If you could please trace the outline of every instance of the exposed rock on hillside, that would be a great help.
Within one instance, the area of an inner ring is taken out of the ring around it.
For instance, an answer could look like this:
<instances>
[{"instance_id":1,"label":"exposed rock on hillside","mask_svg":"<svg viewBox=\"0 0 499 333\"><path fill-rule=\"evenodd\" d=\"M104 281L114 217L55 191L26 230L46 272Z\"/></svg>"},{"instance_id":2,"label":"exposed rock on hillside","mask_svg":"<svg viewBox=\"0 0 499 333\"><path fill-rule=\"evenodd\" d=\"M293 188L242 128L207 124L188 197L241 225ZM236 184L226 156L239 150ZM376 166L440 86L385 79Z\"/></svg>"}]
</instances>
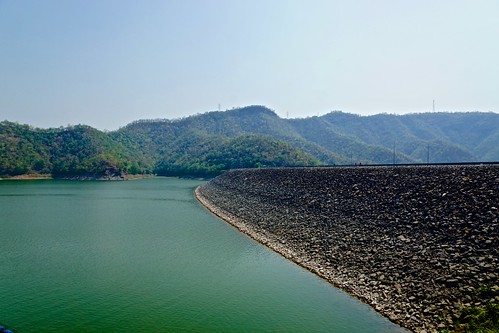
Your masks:
<instances>
[{"instance_id":1,"label":"exposed rock on hillside","mask_svg":"<svg viewBox=\"0 0 499 333\"><path fill-rule=\"evenodd\" d=\"M336 285L349 291L365 301L392 320L417 332L432 332L445 327L452 327L452 318L458 315L463 306L480 306L482 301L477 296L478 289L485 286L499 288L499 197L499 166L482 166L314 168L233 170L196 189L197 198L215 213L256 239Z\"/></svg>"}]
</instances>

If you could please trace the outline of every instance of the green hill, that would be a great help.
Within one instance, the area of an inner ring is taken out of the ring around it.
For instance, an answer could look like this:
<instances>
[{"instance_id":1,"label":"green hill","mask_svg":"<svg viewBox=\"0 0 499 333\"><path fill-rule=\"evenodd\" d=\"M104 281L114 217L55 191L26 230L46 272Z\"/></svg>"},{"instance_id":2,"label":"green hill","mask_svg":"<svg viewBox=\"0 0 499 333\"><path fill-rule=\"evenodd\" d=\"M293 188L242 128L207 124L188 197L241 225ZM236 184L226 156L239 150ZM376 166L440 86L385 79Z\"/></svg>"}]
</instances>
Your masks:
<instances>
[{"instance_id":1,"label":"green hill","mask_svg":"<svg viewBox=\"0 0 499 333\"><path fill-rule=\"evenodd\" d=\"M57 177L69 177L83 175L94 177L118 177L124 174L153 173L163 175L181 175L212 176L231 168L346 164L415 163L442 162L499 161L499 114L478 112L458 113L429 113L402 115L388 115L360 116L337 111L322 116L299 119L282 119L274 111L262 106L250 106L226 111L209 112L175 120L138 120L112 132L103 132L88 126L80 125L54 129L41 129L6 121L0 122L0 175L7 176L35 173L51 174Z\"/></svg>"},{"instance_id":2,"label":"green hill","mask_svg":"<svg viewBox=\"0 0 499 333\"><path fill-rule=\"evenodd\" d=\"M389 150L393 150L394 145L397 152L416 162L427 162L428 148L430 152L430 162L444 162L495 161L499 160L499 154L493 151L497 149L499 132L499 114L478 112L456 113L429 113L402 115L389 115L383 114L363 117L339 112L333 112L321 117L326 123L326 127L332 131L355 138L361 142L382 147Z\"/></svg>"},{"instance_id":3,"label":"green hill","mask_svg":"<svg viewBox=\"0 0 499 333\"><path fill-rule=\"evenodd\" d=\"M140 171L133 168L143 164L138 155L131 151L105 133L88 126L81 125L55 129L40 129L5 121L0 123L0 175L15 175L35 173L45 174L49 173L59 177L83 175L92 176L118 176L123 173Z\"/></svg>"}]
</instances>

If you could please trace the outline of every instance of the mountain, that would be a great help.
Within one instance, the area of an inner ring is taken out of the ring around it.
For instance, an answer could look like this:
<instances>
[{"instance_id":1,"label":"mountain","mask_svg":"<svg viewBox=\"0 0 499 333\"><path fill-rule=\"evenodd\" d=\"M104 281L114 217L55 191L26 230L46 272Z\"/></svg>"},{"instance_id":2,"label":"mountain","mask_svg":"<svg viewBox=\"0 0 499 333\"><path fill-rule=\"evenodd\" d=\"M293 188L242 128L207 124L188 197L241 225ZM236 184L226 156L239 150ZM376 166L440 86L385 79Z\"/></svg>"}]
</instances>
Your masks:
<instances>
[{"instance_id":1,"label":"mountain","mask_svg":"<svg viewBox=\"0 0 499 333\"><path fill-rule=\"evenodd\" d=\"M459 113L432 113L412 114L399 116L382 114L364 117L338 112L332 112L320 118L326 123L326 127L337 133L350 136L362 142L392 150L394 146L398 152L417 162L427 162L429 148L431 162L445 162L492 161L499 161L499 154L493 152L497 147L499 131L499 115L494 113L481 113L477 112Z\"/></svg>"},{"instance_id":2,"label":"mountain","mask_svg":"<svg viewBox=\"0 0 499 333\"><path fill-rule=\"evenodd\" d=\"M136 121L110 134L113 139L129 148L143 152L148 156L152 156L157 163L154 172L161 175L214 175L231 168L296 166L321 165L319 154L314 154L314 148L304 149L292 141L286 140L288 127L274 112L266 108L259 107L248 107L225 112L211 112L178 120L158 120L154 121L142 120ZM322 151L324 155L334 155L318 146L315 150ZM300 138L295 139L303 141L304 145L315 146Z\"/></svg>"},{"instance_id":3,"label":"mountain","mask_svg":"<svg viewBox=\"0 0 499 333\"><path fill-rule=\"evenodd\" d=\"M360 116L337 111L322 116L302 119L282 119L271 110L262 106L249 106L233 110L210 112L174 121L140 121L132 123L117 131L125 136L146 137L153 133L157 136L152 139L157 143L164 142L167 136L178 138L193 132L204 135L229 138L244 135L259 135L268 136L288 143L313 156L324 164L375 163L393 163L395 154L395 163L427 163L429 151L430 162L440 163L482 161L499 161L499 114L478 112L458 113L427 113L403 115L388 115Z\"/></svg>"},{"instance_id":4,"label":"mountain","mask_svg":"<svg viewBox=\"0 0 499 333\"><path fill-rule=\"evenodd\" d=\"M76 175L107 177L129 174L153 173L163 175L216 175L230 168L321 165L400 163L499 161L499 114L478 112L456 113L427 113L403 115L382 114L370 116L361 116L335 111L322 116L299 119L282 119L274 111L262 106L250 106L231 110L210 112L175 120L137 120L113 132L103 132L88 126L80 125L54 129L41 129L6 121L0 122L0 175L16 175L30 173L50 173L57 177L70 177Z\"/></svg>"},{"instance_id":5,"label":"mountain","mask_svg":"<svg viewBox=\"0 0 499 333\"><path fill-rule=\"evenodd\" d=\"M133 172L135 167L139 168L144 164L139 155L114 140L107 134L91 127L82 125L53 129L40 129L5 121L0 123L0 175L15 175L35 173L45 174L50 173L57 177L62 177L78 175L97 176L115 176L127 171Z\"/></svg>"}]
</instances>

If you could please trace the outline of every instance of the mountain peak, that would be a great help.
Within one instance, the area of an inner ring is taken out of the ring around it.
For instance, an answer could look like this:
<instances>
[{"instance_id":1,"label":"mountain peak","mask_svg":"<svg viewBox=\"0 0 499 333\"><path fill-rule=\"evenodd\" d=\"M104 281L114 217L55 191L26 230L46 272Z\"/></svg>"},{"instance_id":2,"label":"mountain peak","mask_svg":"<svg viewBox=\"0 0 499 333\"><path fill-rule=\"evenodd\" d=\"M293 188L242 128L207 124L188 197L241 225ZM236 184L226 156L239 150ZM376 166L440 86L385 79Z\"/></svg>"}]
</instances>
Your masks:
<instances>
[{"instance_id":1,"label":"mountain peak","mask_svg":"<svg viewBox=\"0 0 499 333\"><path fill-rule=\"evenodd\" d=\"M252 106L247 106L233 109L226 112L232 112L238 115L249 116L256 115L260 115L264 114L275 117L279 116L272 110L264 106L260 105L250 105Z\"/></svg>"}]
</instances>

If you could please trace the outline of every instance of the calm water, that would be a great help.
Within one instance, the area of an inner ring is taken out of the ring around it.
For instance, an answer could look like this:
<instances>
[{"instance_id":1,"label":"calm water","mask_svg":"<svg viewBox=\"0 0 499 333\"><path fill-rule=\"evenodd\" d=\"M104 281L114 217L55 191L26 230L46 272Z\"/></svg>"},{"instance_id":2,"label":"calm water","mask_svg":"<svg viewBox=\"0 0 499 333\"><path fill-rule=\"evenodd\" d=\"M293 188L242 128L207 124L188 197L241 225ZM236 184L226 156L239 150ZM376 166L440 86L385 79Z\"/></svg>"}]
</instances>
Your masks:
<instances>
[{"instance_id":1,"label":"calm water","mask_svg":"<svg viewBox=\"0 0 499 333\"><path fill-rule=\"evenodd\" d=\"M126 182L28 181L0 181L0 323L9 325L19 332L287 332L399 332L403 330L380 316L370 308L250 239L210 214L194 198L192 192L200 181L171 179L147 179Z\"/></svg>"}]
</instances>

